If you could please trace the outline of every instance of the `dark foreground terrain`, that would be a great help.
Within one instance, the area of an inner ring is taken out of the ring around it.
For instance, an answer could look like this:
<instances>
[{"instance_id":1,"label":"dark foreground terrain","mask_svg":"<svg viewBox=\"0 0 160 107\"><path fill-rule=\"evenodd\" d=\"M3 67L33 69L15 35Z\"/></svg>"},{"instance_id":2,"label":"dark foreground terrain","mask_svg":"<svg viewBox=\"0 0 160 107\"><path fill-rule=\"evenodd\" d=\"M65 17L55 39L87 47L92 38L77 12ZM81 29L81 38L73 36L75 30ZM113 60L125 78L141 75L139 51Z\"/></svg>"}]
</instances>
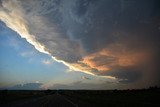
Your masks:
<instances>
[{"instance_id":1,"label":"dark foreground terrain","mask_svg":"<svg viewBox=\"0 0 160 107\"><path fill-rule=\"evenodd\" d=\"M0 93L0 107L147 107L160 107L160 100L159 102L160 94L160 89L158 88L149 88L151 89L137 90L105 90L107 91L101 90L52 90L40 91L10 90L1 90Z\"/></svg>"}]
</instances>

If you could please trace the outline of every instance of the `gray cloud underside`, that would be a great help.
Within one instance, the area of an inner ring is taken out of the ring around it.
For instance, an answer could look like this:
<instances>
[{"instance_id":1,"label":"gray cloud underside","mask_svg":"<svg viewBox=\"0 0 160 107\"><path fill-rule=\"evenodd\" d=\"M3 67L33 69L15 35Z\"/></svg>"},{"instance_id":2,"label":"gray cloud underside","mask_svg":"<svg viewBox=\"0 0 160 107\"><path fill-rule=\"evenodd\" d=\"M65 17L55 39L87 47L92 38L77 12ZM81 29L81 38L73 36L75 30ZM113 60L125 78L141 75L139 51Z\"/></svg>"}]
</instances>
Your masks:
<instances>
[{"instance_id":1,"label":"gray cloud underside","mask_svg":"<svg viewBox=\"0 0 160 107\"><path fill-rule=\"evenodd\" d=\"M79 89L77 90L82 89L87 89L91 90L92 88L92 90L105 89L115 89L120 87L116 87L118 86L114 83L110 83L108 82L99 84L89 83L84 83L81 81L77 81L72 83L65 85L67 84L52 84L54 85L48 88L53 89L76 89L74 90Z\"/></svg>"},{"instance_id":2,"label":"gray cloud underside","mask_svg":"<svg viewBox=\"0 0 160 107\"><path fill-rule=\"evenodd\" d=\"M114 89L119 88L117 85L117 84L111 82L95 83L85 83L81 81L77 81L72 83L65 85L67 84L54 84L46 88L43 87L44 84L42 83L34 83L18 84L10 87L6 87L3 89L16 90L37 90L52 89Z\"/></svg>"},{"instance_id":3,"label":"gray cloud underside","mask_svg":"<svg viewBox=\"0 0 160 107\"><path fill-rule=\"evenodd\" d=\"M119 82L127 83L131 83L138 81L137 86L144 84L144 86L155 84L159 84L159 69L158 65L159 63L160 29L160 8L160 3L156 0L140 0L142 1L137 0L131 1L133 0L18 0L18 4L23 13L22 17L27 22L25 22L28 27L28 30L30 34L34 35L36 40L45 47L45 50L49 52L53 56L68 63L75 65L81 69L88 70L94 74L98 75L113 76L118 78L123 80ZM149 82L144 82L149 79ZM1 6L3 4L0 2Z\"/></svg>"}]
</instances>

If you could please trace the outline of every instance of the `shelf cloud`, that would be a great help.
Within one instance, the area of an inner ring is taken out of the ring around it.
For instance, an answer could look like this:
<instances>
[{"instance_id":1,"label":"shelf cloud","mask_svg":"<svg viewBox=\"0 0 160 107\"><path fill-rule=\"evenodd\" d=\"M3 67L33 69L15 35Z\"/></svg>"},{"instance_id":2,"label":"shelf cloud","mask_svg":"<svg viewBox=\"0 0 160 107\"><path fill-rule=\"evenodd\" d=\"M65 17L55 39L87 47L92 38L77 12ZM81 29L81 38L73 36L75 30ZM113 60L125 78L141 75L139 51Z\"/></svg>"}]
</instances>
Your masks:
<instances>
[{"instance_id":1,"label":"shelf cloud","mask_svg":"<svg viewBox=\"0 0 160 107\"><path fill-rule=\"evenodd\" d=\"M91 0L23 0L0 0L0 20L5 23L8 27L18 33L21 37L26 39L26 41L33 45L38 51L49 55L56 61L63 63L71 69L77 71L79 71L93 75L103 76L116 78L121 83L132 83L135 87L144 86L155 85L159 85L160 75L158 66L160 57L159 58L160 49L159 51L160 43L159 44L160 36L159 38L160 32L159 28L160 24L160 10L158 1L154 0L152 2L149 0L141 1L137 0L133 1L127 0L97 0L99 1Z\"/></svg>"}]
</instances>

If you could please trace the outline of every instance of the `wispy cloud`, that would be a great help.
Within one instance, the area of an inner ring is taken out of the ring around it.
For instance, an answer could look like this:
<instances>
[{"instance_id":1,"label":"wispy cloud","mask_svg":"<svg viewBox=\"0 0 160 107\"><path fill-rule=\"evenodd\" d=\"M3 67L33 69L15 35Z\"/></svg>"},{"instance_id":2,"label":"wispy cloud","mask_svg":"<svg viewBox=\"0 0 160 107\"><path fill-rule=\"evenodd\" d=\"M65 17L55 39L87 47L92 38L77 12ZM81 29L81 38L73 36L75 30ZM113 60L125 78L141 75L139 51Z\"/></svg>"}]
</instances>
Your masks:
<instances>
[{"instance_id":1,"label":"wispy cloud","mask_svg":"<svg viewBox=\"0 0 160 107\"><path fill-rule=\"evenodd\" d=\"M10 46L17 50L20 48L20 44L16 39L12 38L10 38L9 41L9 46Z\"/></svg>"},{"instance_id":2,"label":"wispy cloud","mask_svg":"<svg viewBox=\"0 0 160 107\"><path fill-rule=\"evenodd\" d=\"M30 57L36 54L35 53L34 51L24 51L26 52L22 52L19 54L23 57Z\"/></svg>"},{"instance_id":3,"label":"wispy cloud","mask_svg":"<svg viewBox=\"0 0 160 107\"><path fill-rule=\"evenodd\" d=\"M84 76L82 76L82 79L87 80L91 80L91 78Z\"/></svg>"},{"instance_id":4,"label":"wispy cloud","mask_svg":"<svg viewBox=\"0 0 160 107\"><path fill-rule=\"evenodd\" d=\"M53 63L53 60L51 59L46 59L42 60L42 63L46 65L49 65Z\"/></svg>"},{"instance_id":5,"label":"wispy cloud","mask_svg":"<svg viewBox=\"0 0 160 107\"><path fill-rule=\"evenodd\" d=\"M44 89L40 87L44 84L37 82L39 83L31 83L21 84L15 85L11 87L6 88L8 89L15 90L39 90Z\"/></svg>"}]
</instances>

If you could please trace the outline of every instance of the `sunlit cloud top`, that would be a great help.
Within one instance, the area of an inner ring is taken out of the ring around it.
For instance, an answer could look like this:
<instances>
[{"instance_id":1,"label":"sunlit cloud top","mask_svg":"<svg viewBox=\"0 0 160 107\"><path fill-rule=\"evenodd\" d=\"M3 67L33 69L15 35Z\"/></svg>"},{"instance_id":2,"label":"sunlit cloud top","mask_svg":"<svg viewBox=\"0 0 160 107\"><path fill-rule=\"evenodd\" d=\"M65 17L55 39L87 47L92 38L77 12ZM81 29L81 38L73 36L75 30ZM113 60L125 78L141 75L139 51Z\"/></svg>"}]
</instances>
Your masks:
<instances>
[{"instance_id":1,"label":"sunlit cloud top","mask_svg":"<svg viewBox=\"0 0 160 107\"><path fill-rule=\"evenodd\" d=\"M115 79L122 83L133 83L135 87L152 85L159 84L159 67L157 66L159 62L159 40L160 40L159 36L160 32L159 27L160 20L159 19L160 15L160 11L159 6L156 0L150 1L151 0L142 1L118 0L120 1L112 0L100 0L96 1L84 0L49 0L2 0L0 6L0 20L6 24L9 28L18 33L21 37L26 39L27 42L31 44L40 52L47 54L51 56L53 60L64 64L70 69L74 71L81 71L81 72L97 76ZM42 63L47 65L52 62L48 60L43 60ZM149 78L150 82L146 82Z\"/></svg>"}]
</instances>

